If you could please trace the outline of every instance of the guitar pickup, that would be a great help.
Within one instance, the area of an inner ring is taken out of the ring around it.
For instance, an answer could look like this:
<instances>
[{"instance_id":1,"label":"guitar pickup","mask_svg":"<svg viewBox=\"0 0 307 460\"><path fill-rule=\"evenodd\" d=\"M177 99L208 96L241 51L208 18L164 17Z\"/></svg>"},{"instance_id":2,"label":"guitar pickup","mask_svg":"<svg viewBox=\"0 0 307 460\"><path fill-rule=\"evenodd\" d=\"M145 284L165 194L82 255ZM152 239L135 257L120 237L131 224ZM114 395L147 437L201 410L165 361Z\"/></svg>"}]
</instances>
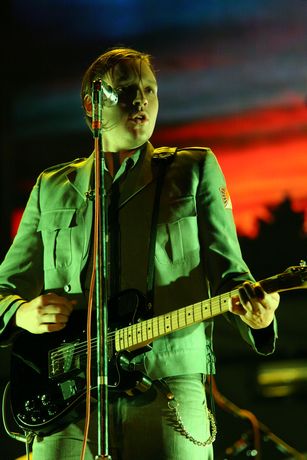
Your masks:
<instances>
[{"instance_id":1,"label":"guitar pickup","mask_svg":"<svg viewBox=\"0 0 307 460\"><path fill-rule=\"evenodd\" d=\"M48 372L49 378L56 378L69 372L76 370L80 370L81 366L80 359L80 355L77 353L75 353L75 349L79 342L74 342L76 343L65 344L58 348L49 351L48 368Z\"/></svg>"}]
</instances>

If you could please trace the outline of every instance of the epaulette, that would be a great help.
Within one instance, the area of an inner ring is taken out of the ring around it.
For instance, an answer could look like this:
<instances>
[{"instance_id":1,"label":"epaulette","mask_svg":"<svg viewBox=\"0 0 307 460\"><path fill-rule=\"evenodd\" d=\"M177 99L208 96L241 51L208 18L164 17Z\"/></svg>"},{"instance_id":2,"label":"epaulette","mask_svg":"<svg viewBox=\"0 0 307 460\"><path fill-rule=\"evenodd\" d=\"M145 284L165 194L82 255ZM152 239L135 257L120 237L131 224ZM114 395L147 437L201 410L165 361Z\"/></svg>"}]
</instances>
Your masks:
<instances>
[{"instance_id":1,"label":"epaulette","mask_svg":"<svg viewBox=\"0 0 307 460\"><path fill-rule=\"evenodd\" d=\"M171 163L174 159L177 151L177 147L158 147L160 148L155 148L153 153L152 160L155 162L162 161L166 163Z\"/></svg>"},{"instance_id":2,"label":"epaulette","mask_svg":"<svg viewBox=\"0 0 307 460\"><path fill-rule=\"evenodd\" d=\"M191 147L185 147L177 148L177 151L207 151L211 149L207 147L193 146Z\"/></svg>"},{"instance_id":3,"label":"epaulette","mask_svg":"<svg viewBox=\"0 0 307 460\"><path fill-rule=\"evenodd\" d=\"M71 165L75 165L75 164L86 160L85 156L84 158L79 158L66 162L54 165L47 168L43 171L44 173L47 172L47 173L50 172L64 168Z\"/></svg>"}]
</instances>

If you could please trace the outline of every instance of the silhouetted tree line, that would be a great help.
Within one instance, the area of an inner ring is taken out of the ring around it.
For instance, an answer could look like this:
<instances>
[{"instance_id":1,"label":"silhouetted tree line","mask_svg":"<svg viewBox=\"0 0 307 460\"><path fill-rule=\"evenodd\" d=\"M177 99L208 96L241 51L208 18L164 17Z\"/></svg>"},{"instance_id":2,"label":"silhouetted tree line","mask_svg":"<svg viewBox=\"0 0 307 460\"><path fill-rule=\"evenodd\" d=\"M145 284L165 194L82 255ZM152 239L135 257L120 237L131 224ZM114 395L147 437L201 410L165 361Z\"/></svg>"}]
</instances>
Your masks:
<instances>
[{"instance_id":1,"label":"silhouetted tree line","mask_svg":"<svg viewBox=\"0 0 307 460\"><path fill-rule=\"evenodd\" d=\"M239 236L242 251L245 259L256 279L261 279L283 271L290 266L299 265L301 260L307 260L307 235L304 229L304 211L294 211L290 197L287 197L278 204L267 208L270 213L269 220L257 219L258 233L256 238L250 238L246 236Z\"/></svg>"}]
</instances>

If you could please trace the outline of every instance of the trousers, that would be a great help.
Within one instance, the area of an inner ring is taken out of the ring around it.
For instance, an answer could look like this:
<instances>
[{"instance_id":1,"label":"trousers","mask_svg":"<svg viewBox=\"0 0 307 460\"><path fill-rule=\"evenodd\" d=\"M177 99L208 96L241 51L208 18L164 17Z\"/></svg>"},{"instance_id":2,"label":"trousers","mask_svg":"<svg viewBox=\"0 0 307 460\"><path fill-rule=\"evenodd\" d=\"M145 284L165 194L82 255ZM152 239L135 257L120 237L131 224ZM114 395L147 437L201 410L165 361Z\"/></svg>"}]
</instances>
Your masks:
<instances>
[{"instance_id":1,"label":"trousers","mask_svg":"<svg viewBox=\"0 0 307 460\"><path fill-rule=\"evenodd\" d=\"M154 385L146 392L135 397L121 396L110 402L109 409L109 454L113 460L213 460L213 451L212 444L204 445L206 440L210 437L210 427L205 390L201 374L167 377L165 381L176 399L170 402L163 392L159 391ZM82 448L84 420L71 424L61 431L43 438L35 437L33 444L33 460L79 460ZM91 420L86 450L85 460L94 460L97 453L97 410L91 413Z\"/></svg>"}]
</instances>

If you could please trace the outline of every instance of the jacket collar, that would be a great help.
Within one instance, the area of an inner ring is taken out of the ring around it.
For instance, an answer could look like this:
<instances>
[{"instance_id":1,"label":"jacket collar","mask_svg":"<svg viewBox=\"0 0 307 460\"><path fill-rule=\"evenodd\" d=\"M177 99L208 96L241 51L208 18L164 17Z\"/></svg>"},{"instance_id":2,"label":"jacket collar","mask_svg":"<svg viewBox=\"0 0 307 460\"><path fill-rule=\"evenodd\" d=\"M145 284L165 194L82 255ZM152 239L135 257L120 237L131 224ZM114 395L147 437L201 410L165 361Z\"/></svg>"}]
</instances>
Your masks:
<instances>
[{"instance_id":1,"label":"jacket collar","mask_svg":"<svg viewBox=\"0 0 307 460\"><path fill-rule=\"evenodd\" d=\"M132 198L141 191L156 178L157 173L156 168L152 167L152 158L154 151L153 146L148 142L143 146L143 150L137 163L128 174L122 187L121 194L120 207L124 206ZM67 174L67 178L70 182L72 186L82 197L85 200L91 196L94 191L94 153L91 156L74 164L72 170Z\"/></svg>"},{"instance_id":2,"label":"jacket collar","mask_svg":"<svg viewBox=\"0 0 307 460\"><path fill-rule=\"evenodd\" d=\"M120 207L124 206L125 204L146 187L156 178L156 168L152 168L152 157L154 150L153 146L148 142L144 146L137 164L133 167L127 176L122 186L121 192Z\"/></svg>"},{"instance_id":3,"label":"jacket collar","mask_svg":"<svg viewBox=\"0 0 307 460\"><path fill-rule=\"evenodd\" d=\"M88 198L93 191L91 184L93 183L92 178L94 175L94 153L87 158L73 165L73 169L67 174L67 178L71 184L74 189L81 195L84 200Z\"/></svg>"}]
</instances>

